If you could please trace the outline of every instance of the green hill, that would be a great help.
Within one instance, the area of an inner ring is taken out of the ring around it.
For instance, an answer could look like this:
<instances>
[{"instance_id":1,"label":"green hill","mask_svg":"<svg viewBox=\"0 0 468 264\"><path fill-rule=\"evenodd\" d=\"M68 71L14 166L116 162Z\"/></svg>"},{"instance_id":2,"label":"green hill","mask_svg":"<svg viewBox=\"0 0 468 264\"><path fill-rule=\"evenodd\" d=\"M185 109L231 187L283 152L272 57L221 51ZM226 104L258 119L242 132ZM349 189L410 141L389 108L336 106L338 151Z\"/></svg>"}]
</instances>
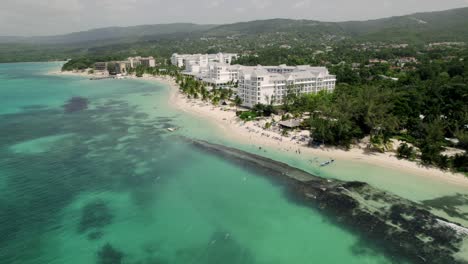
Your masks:
<instances>
[{"instance_id":1,"label":"green hill","mask_svg":"<svg viewBox=\"0 0 468 264\"><path fill-rule=\"evenodd\" d=\"M183 23L103 28L57 36L35 37L18 37L12 36L0 37L0 62L46 60L89 55L117 55L148 54L166 56L174 52L205 52L228 51L238 52L258 50L270 46L290 45L292 47L310 47L316 45L349 40L357 42L401 42L419 44L443 41L455 41L468 42L468 8L461 8L444 11L421 13L366 21L324 22L309 20L277 19L261 20L221 25L202 25Z\"/></svg>"},{"instance_id":2,"label":"green hill","mask_svg":"<svg viewBox=\"0 0 468 264\"><path fill-rule=\"evenodd\" d=\"M63 35L51 36L29 37L0 37L0 42L16 42L42 44L70 44L83 43L97 41L138 41L144 38L154 38L159 36L182 33L189 33L205 31L215 26L213 25L200 25L188 23L175 23L171 24L144 25L127 27L113 27L94 29L87 31L77 32Z\"/></svg>"},{"instance_id":3,"label":"green hill","mask_svg":"<svg viewBox=\"0 0 468 264\"><path fill-rule=\"evenodd\" d=\"M468 8L461 8L444 11L423 13L418 13L410 15L380 19L365 21L355 21L338 23L343 30L352 36L365 39L380 41L391 40L391 39L398 40L430 42L431 41L468 41Z\"/></svg>"},{"instance_id":4,"label":"green hill","mask_svg":"<svg viewBox=\"0 0 468 264\"><path fill-rule=\"evenodd\" d=\"M468 8L462 8L445 11L423 13L365 21L333 22L324 22L308 20L274 19L237 23L215 27L203 33L208 36L251 35L278 33L305 33L317 38L326 35L334 35L345 38L367 39L378 41L390 41L393 39L412 41L433 41L437 40L452 41L468 41Z\"/></svg>"},{"instance_id":5,"label":"green hill","mask_svg":"<svg viewBox=\"0 0 468 264\"><path fill-rule=\"evenodd\" d=\"M336 23L324 22L309 20L276 19L272 19L268 20L262 20L217 26L205 32L205 35L212 36L239 35L251 35L273 33L283 32L284 33L289 33L293 32L298 33L325 34L341 34L345 35L347 33Z\"/></svg>"}]
</instances>

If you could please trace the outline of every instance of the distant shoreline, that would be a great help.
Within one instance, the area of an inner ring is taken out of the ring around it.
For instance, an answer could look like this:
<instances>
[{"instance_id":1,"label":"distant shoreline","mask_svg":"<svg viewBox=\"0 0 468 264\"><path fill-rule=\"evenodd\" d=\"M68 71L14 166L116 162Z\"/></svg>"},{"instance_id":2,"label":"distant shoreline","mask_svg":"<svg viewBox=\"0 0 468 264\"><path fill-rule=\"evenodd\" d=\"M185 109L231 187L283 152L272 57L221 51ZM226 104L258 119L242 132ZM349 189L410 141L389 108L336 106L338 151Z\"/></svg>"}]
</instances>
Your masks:
<instances>
[{"instance_id":1,"label":"distant shoreline","mask_svg":"<svg viewBox=\"0 0 468 264\"><path fill-rule=\"evenodd\" d=\"M282 136L270 131L263 131L260 127L254 126L255 122L249 122L245 124L237 118L234 107L224 106L216 106L198 99L189 99L183 94L179 92L179 87L172 77L164 76L153 76L145 74L144 77L126 76L126 79L135 79L160 82L170 87L170 91L169 104L179 110L203 119L216 125L224 137L239 143L249 145L254 145L260 148L265 148L274 149L286 153L291 153L304 156L309 155L315 157L332 158L338 161L344 160L363 163L411 174L423 178L446 181L464 187L468 187L468 177L460 173L453 173L448 171L444 171L434 167L426 167L412 161L396 158L394 153L390 152L382 153L373 152L368 154L363 148L354 147L347 151L333 147L317 148L308 147L306 143L299 143L283 136L281 142L277 139ZM95 74L68 72L51 72L51 74L90 77L97 77L103 75ZM254 130L260 133L252 132Z\"/></svg>"}]
</instances>

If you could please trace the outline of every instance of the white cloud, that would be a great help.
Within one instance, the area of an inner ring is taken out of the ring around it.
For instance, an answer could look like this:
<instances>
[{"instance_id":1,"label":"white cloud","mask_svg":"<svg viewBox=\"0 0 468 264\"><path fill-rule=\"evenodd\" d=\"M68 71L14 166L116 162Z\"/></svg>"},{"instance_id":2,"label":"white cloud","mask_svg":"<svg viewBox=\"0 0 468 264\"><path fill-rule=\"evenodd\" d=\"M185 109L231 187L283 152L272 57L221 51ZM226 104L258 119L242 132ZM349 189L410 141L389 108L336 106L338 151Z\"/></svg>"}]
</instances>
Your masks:
<instances>
[{"instance_id":1,"label":"white cloud","mask_svg":"<svg viewBox=\"0 0 468 264\"><path fill-rule=\"evenodd\" d=\"M383 4L384 8L391 8L392 6L392 5L391 1L384 1Z\"/></svg>"},{"instance_id":2,"label":"white cloud","mask_svg":"<svg viewBox=\"0 0 468 264\"><path fill-rule=\"evenodd\" d=\"M224 3L226 1L222 0L212 0L210 1L205 5L209 8L214 8L218 7Z\"/></svg>"},{"instance_id":3,"label":"white cloud","mask_svg":"<svg viewBox=\"0 0 468 264\"><path fill-rule=\"evenodd\" d=\"M245 8L240 7L236 7L235 9L234 7L234 11L238 13L244 13L246 11Z\"/></svg>"},{"instance_id":4,"label":"white cloud","mask_svg":"<svg viewBox=\"0 0 468 264\"><path fill-rule=\"evenodd\" d=\"M303 0L298 2L297 2L292 5L292 8L297 9L309 7L311 5L311 1L309 0Z\"/></svg>"},{"instance_id":5,"label":"white cloud","mask_svg":"<svg viewBox=\"0 0 468 264\"><path fill-rule=\"evenodd\" d=\"M252 0L252 4L255 8L260 9L264 9L272 5L272 4L271 0Z\"/></svg>"}]
</instances>

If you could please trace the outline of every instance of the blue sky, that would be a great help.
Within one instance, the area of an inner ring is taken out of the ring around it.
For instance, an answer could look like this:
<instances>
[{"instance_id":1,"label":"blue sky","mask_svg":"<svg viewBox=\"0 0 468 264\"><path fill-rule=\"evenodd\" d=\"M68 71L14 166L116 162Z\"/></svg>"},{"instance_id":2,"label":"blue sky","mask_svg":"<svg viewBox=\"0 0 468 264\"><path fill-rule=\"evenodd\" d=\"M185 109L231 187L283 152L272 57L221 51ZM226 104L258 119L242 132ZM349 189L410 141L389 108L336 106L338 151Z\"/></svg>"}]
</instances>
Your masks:
<instances>
[{"instance_id":1,"label":"blue sky","mask_svg":"<svg viewBox=\"0 0 468 264\"><path fill-rule=\"evenodd\" d=\"M184 22L219 24L260 19L277 18L311 19L325 21L364 20L407 14L418 12L442 10L468 6L468 0L44 0L2 0L0 11L0 35L52 35L80 31L99 27Z\"/></svg>"}]
</instances>

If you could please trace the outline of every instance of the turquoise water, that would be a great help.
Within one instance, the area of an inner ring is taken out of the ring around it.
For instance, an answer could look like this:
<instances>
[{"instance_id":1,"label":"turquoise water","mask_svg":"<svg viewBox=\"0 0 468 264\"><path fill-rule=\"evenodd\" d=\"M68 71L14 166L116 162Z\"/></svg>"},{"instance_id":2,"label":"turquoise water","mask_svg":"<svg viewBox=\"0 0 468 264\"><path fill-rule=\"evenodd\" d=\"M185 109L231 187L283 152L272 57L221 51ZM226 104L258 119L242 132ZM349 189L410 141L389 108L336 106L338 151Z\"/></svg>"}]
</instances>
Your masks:
<instances>
[{"instance_id":1,"label":"turquoise water","mask_svg":"<svg viewBox=\"0 0 468 264\"><path fill-rule=\"evenodd\" d=\"M183 125L185 134L220 141L219 137L211 136L214 128L194 118L177 112L167 105L168 92L167 87L144 81L126 80L91 81L83 78L46 75L48 71L57 70L58 64L25 63L21 64L0 64L0 263L245 263L392 263L391 256L386 256L370 242L336 224L327 216L288 199L283 186L273 183L265 176L224 159L196 150L181 138L168 132L165 128ZM66 114L62 107L72 96L87 97L90 103L88 109Z\"/></svg>"}]
</instances>

